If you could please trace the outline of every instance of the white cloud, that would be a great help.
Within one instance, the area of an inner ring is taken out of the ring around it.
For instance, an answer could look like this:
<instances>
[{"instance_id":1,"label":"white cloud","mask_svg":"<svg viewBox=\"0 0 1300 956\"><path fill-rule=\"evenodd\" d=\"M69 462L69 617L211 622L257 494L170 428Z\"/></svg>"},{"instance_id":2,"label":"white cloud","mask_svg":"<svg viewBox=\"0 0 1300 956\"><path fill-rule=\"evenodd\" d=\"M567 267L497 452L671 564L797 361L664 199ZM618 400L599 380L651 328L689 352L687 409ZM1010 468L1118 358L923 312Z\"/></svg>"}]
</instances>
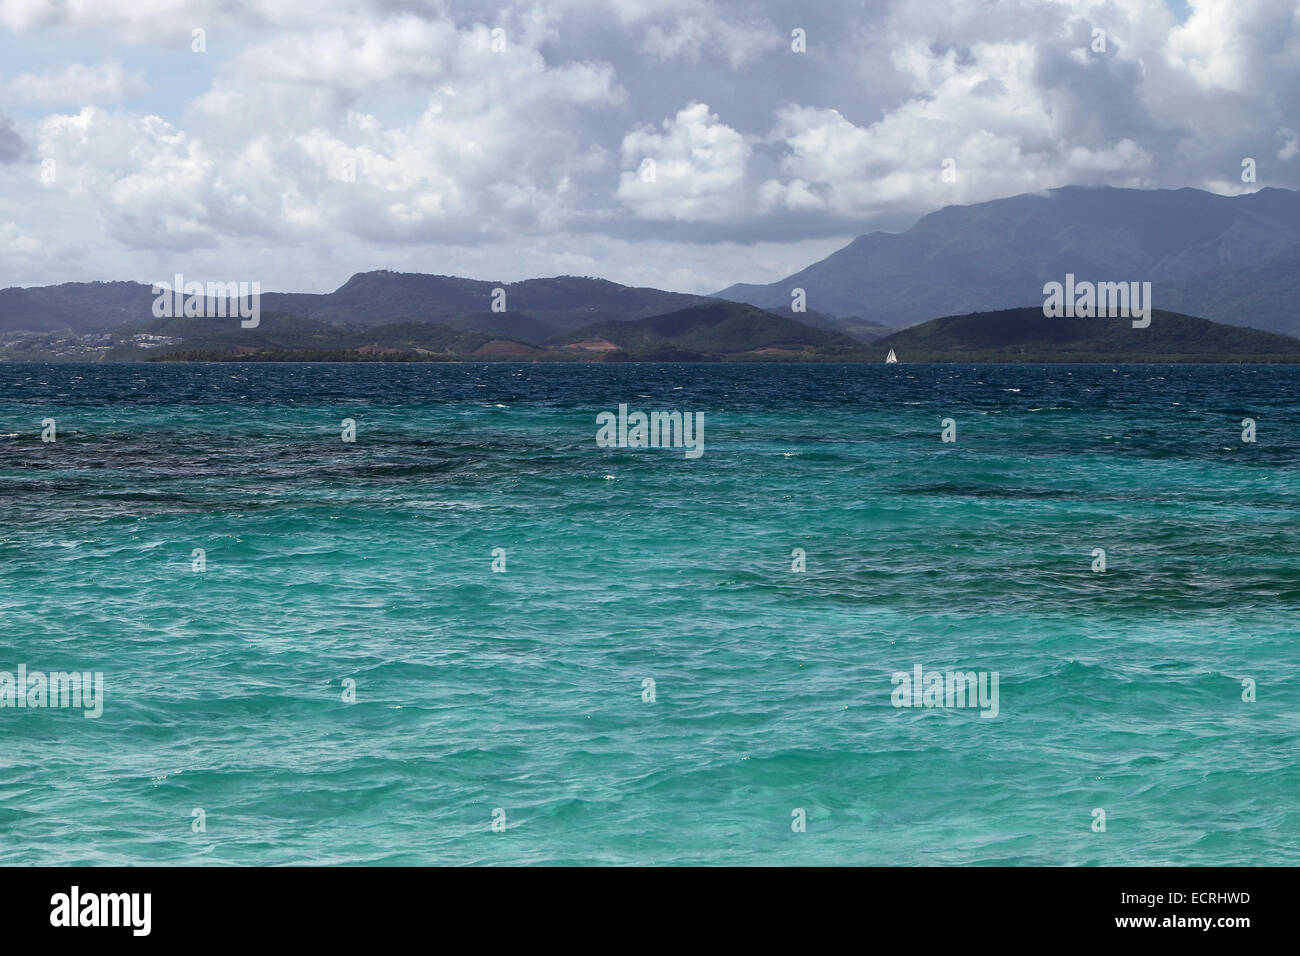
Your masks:
<instances>
[{"instance_id":1,"label":"white cloud","mask_svg":"<svg viewBox=\"0 0 1300 956\"><path fill-rule=\"evenodd\" d=\"M1168 57L1202 86L1237 92L1252 91L1252 85L1268 81L1259 66L1268 59L1288 52L1294 54L1300 20L1300 8L1291 0L1190 0L1191 14L1185 23L1172 29L1168 38Z\"/></svg>"},{"instance_id":2,"label":"white cloud","mask_svg":"<svg viewBox=\"0 0 1300 956\"><path fill-rule=\"evenodd\" d=\"M221 201L216 163L200 141L159 118L86 107L76 114L50 116L41 123L38 144L41 155L55 160L57 172L56 189L77 204L93 206L102 214L109 238L131 247L172 248L182 250L214 245L218 239L213 230L217 203Z\"/></svg>"},{"instance_id":3,"label":"white cloud","mask_svg":"<svg viewBox=\"0 0 1300 956\"><path fill-rule=\"evenodd\" d=\"M771 139L786 151L779 164L783 177L765 180L759 194L761 208L770 211L815 209L844 218L866 217L890 206L921 211L952 203L965 203L1074 183L1095 181L1101 173L1114 185L1139 185L1150 170L1152 159L1134 140L1117 134L1109 142L1082 142L1065 127L1066 115L1054 94L1037 83L1038 64L1035 48L1025 41L1011 44L974 43L962 63L953 49L934 52L917 43L899 47L895 62L921 92L869 126L855 125L834 109L789 107L779 110Z\"/></svg>"},{"instance_id":4,"label":"white cloud","mask_svg":"<svg viewBox=\"0 0 1300 956\"><path fill-rule=\"evenodd\" d=\"M39 238L26 232L13 222L6 222L0 221L0 256L7 258L32 259L43 250L43 243Z\"/></svg>"},{"instance_id":5,"label":"white cloud","mask_svg":"<svg viewBox=\"0 0 1300 956\"><path fill-rule=\"evenodd\" d=\"M75 106L112 104L147 89L142 72L126 70L119 61L107 60L95 65L72 63L60 68L40 73L22 73L0 84L0 94L12 101L38 106Z\"/></svg>"},{"instance_id":6,"label":"white cloud","mask_svg":"<svg viewBox=\"0 0 1300 956\"><path fill-rule=\"evenodd\" d=\"M40 125L39 150L59 163L61 184L70 197L99 209L111 238L133 247L186 250L253 235L278 235L288 244L323 228L379 242L467 240L508 230L558 228L582 212L572 179L609 165L600 150L575 140L566 128L572 111L616 107L624 98L608 66L594 62L548 65L522 30L501 53L492 52L489 28L480 24L463 29L400 15L358 35L333 27L271 37L249 48L221 67L218 78L177 124L155 116L95 109L49 116ZM401 121L385 121L349 106L386 82L402 93L430 84L423 110Z\"/></svg>"},{"instance_id":7,"label":"white cloud","mask_svg":"<svg viewBox=\"0 0 1300 956\"><path fill-rule=\"evenodd\" d=\"M633 130L624 137L621 151L625 170L620 174L617 197L643 218L692 222L721 220L735 216L744 210L746 171L751 149L742 135L719 120L704 103L691 103L662 124L662 133L649 126Z\"/></svg>"}]
</instances>

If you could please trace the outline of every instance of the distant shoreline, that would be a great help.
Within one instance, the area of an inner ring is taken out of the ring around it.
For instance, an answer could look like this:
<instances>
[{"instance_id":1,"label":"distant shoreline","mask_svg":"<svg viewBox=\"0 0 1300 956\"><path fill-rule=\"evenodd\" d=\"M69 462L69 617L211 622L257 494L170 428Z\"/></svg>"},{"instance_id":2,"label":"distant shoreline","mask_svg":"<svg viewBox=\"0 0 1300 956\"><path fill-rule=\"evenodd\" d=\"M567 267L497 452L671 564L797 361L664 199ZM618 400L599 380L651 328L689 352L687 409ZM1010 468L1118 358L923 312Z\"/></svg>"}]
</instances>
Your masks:
<instances>
[{"instance_id":1,"label":"distant shoreline","mask_svg":"<svg viewBox=\"0 0 1300 956\"><path fill-rule=\"evenodd\" d=\"M429 356L417 354L370 354L335 356L287 351L275 351L257 355L192 354L188 357L159 356L142 359L147 363L198 362L271 362L300 364L306 362L367 363L435 363L594 364L885 364L884 355L858 353L842 356L811 354L728 356L643 355L634 357L624 354L578 359L567 353L524 358L519 356ZM980 352L968 354L921 353L911 358L899 360L900 364L1300 364L1300 353L1234 355L1218 353L1181 353L1176 355L1099 353L1035 354L1008 356Z\"/></svg>"},{"instance_id":2,"label":"distant shoreline","mask_svg":"<svg viewBox=\"0 0 1300 956\"><path fill-rule=\"evenodd\" d=\"M609 365L745 365L755 366L830 365L886 365L883 359L817 358L757 359L725 359L643 358L619 360L576 360L572 358L537 359L465 357L443 358L414 357L307 358L230 356L220 357L152 358L102 361L25 359L0 360L0 365L68 365L91 366L211 364L234 365L310 365L314 364L401 365L564 365L586 366ZM895 367L941 365L1141 365L1172 366L1245 365L1300 365L1300 354L1283 356L1237 356L1220 358L1201 356L1178 357L1140 356L1086 356L1057 358L953 357L900 360Z\"/></svg>"}]
</instances>

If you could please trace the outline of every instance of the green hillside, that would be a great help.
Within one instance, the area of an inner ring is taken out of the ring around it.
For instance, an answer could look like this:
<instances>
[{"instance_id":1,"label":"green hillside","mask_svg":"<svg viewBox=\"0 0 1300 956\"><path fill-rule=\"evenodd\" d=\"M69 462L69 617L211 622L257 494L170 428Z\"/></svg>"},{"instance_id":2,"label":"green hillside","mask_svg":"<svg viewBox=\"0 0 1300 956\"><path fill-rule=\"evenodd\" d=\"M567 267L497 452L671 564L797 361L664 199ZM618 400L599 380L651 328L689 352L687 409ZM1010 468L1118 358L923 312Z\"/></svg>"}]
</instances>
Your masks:
<instances>
[{"instance_id":1,"label":"green hillside","mask_svg":"<svg viewBox=\"0 0 1300 956\"><path fill-rule=\"evenodd\" d=\"M493 333L456 330L440 324L423 322L392 323L368 328L339 325L282 313L263 314L257 328L243 329L237 320L206 318L184 318L162 319L134 327L134 340L120 345L106 354L106 361L148 358L183 359L242 359L274 357L285 360L391 358L398 355L415 359L437 357L449 358L468 356L493 343L508 342L519 355L538 350ZM141 334L167 338L165 345L152 345L136 341Z\"/></svg>"},{"instance_id":2,"label":"green hillside","mask_svg":"<svg viewBox=\"0 0 1300 956\"><path fill-rule=\"evenodd\" d=\"M864 352L865 344L844 333L818 328L741 303L711 301L662 315L631 321L597 323L548 341L547 346L571 352L616 350L631 359L646 361L754 360L777 360L793 358L853 361Z\"/></svg>"},{"instance_id":3,"label":"green hillside","mask_svg":"<svg viewBox=\"0 0 1300 956\"><path fill-rule=\"evenodd\" d=\"M1200 318L1155 309L1148 328L1134 329L1129 319L1117 318L1070 319L1045 317L1041 308L1035 307L945 317L928 321L877 340L872 347L882 355L892 348L902 362L1300 362L1300 339L1246 327L1216 323Z\"/></svg>"}]
</instances>

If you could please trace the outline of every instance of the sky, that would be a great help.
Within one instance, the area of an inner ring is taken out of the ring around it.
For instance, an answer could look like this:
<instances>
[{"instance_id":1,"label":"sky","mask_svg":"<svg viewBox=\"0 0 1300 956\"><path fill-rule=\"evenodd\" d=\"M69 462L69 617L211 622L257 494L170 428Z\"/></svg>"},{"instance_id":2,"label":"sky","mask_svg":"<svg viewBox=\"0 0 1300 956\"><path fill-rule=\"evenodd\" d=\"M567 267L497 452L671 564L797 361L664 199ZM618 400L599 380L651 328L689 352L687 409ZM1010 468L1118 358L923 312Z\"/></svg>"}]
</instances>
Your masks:
<instances>
[{"instance_id":1,"label":"sky","mask_svg":"<svg viewBox=\"0 0 1300 956\"><path fill-rule=\"evenodd\" d=\"M899 231L935 209L1068 185L1205 189L1230 195L1267 186L1300 187L1300 0L892 0L822 3L706 0L545 0L489 3L406 0L0 0L0 286L121 279L151 282L180 273L200 281L259 281L265 291L330 291L356 272L387 268L504 281L569 273L701 294L738 282L773 282L872 230ZM1254 160L1256 182L1241 181L1246 158Z\"/></svg>"}]
</instances>

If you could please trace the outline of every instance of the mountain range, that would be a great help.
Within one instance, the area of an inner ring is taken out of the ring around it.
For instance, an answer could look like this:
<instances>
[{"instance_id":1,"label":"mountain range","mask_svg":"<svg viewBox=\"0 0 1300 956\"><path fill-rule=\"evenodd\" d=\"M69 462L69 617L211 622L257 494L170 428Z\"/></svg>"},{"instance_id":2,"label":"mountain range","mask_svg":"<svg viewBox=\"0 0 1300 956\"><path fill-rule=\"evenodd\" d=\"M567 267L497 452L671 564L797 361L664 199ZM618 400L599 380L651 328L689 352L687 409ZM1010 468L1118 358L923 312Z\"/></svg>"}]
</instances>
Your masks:
<instances>
[{"instance_id":1,"label":"mountain range","mask_svg":"<svg viewBox=\"0 0 1300 956\"><path fill-rule=\"evenodd\" d=\"M1043 301L1043 285L1071 274L1088 281L1151 281L1156 307L1291 334L1300 334L1300 192L1271 187L1230 198L1195 189L1144 190L1103 187L1068 187L965 206L949 206L925 216L906 232L865 234L822 260L769 285L731 285L716 296L768 308L790 305L793 289L804 288L808 307L836 315L852 315L896 329L936 317L1029 306Z\"/></svg>"},{"instance_id":2,"label":"mountain range","mask_svg":"<svg viewBox=\"0 0 1300 956\"><path fill-rule=\"evenodd\" d=\"M562 361L769 361L773 360L874 361L876 354L850 335L807 325L745 304L711 300L659 316L598 323L536 343L520 338L429 322L396 322L367 326L331 323L281 312L264 314L256 329L244 329L234 320L165 317L138 327L130 337L100 345L102 360L135 360L159 357L171 359L436 361L456 359Z\"/></svg>"},{"instance_id":3,"label":"mountain range","mask_svg":"<svg viewBox=\"0 0 1300 956\"><path fill-rule=\"evenodd\" d=\"M623 323L674 313L693 306L729 304L725 300L642 287L628 287L603 279L568 276L503 283L444 276L379 271L357 274L331 294L263 292L259 300L263 315L282 316L276 326L281 334L296 327L286 317L310 320L341 344L352 340L348 331L407 323L434 324L458 332L494 335L538 345L581 328ZM181 333L188 343L203 338L215 320L154 319L153 310L155 296L150 285L132 282L98 282L0 290L0 332L130 333L173 337ZM841 333L861 343L888 333L889 329L854 317L839 317L814 311L794 313L787 307L763 312L822 331ZM498 301L505 311L493 311Z\"/></svg>"},{"instance_id":4,"label":"mountain range","mask_svg":"<svg viewBox=\"0 0 1300 956\"><path fill-rule=\"evenodd\" d=\"M706 301L671 313L640 319L597 323L536 343L488 332L464 330L433 322L397 322L366 326L330 323L286 313L266 313L256 329L243 329L235 319L164 318L110 336L88 335L87 352L63 354L42 334L9 345L4 356L9 359L131 361L550 361L573 362L880 362L890 350L910 362L1300 362L1300 338L1156 310L1149 328L1134 329L1128 320L1047 318L1040 307L938 318L892 334L870 345L843 333L814 327L740 302Z\"/></svg>"},{"instance_id":5,"label":"mountain range","mask_svg":"<svg viewBox=\"0 0 1300 956\"><path fill-rule=\"evenodd\" d=\"M629 287L601 279L568 276L503 283L446 276L377 271L357 274L333 292L324 294L264 292L260 301L262 312L291 314L328 323L346 323L364 326L407 321L435 322L467 328L506 320L491 319L495 289L505 290L504 302L515 323L525 323L509 330L543 338L599 321L635 319L668 312L701 301L703 297L648 288ZM98 282L0 290L0 331L101 330L126 323L150 321L155 296L150 285L136 282Z\"/></svg>"},{"instance_id":6,"label":"mountain range","mask_svg":"<svg viewBox=\"0 0 1300 956\"><path fill-rule=\"evenodd\" d=\"M1289 354L1289 339L1253 339L1247 344L1183 324L1129 343L1062 325L1049 329L1042 321L1043 284L1073 275L1083 282L1151 282L1154 304L1162 311L1288 334L1300 332L1300 192L1269 188L1231 198L1193 189L1161 190L1070 187L935 211L902 233L870 232L825 258L773 284L731 286L709 297L624 285L596 277L561 276L510 283L385 271L359 273L331 293L263 292L261 331L214 325L215 319L155 319L151 285L134 282L95 282L0 290L0 358L124 359L165 353L394 355L617 359L845 358L873 342L921 354L989 353L989 341L952 337L972 315L1000 312L1014 327L1021 354L1132 354L1133 348L1152 349L1151 354ZM901 339L891 333L938 317L947 323ZM807 309L795 312L795 289L802 289Z\"/></svg>"}]
</instances>

